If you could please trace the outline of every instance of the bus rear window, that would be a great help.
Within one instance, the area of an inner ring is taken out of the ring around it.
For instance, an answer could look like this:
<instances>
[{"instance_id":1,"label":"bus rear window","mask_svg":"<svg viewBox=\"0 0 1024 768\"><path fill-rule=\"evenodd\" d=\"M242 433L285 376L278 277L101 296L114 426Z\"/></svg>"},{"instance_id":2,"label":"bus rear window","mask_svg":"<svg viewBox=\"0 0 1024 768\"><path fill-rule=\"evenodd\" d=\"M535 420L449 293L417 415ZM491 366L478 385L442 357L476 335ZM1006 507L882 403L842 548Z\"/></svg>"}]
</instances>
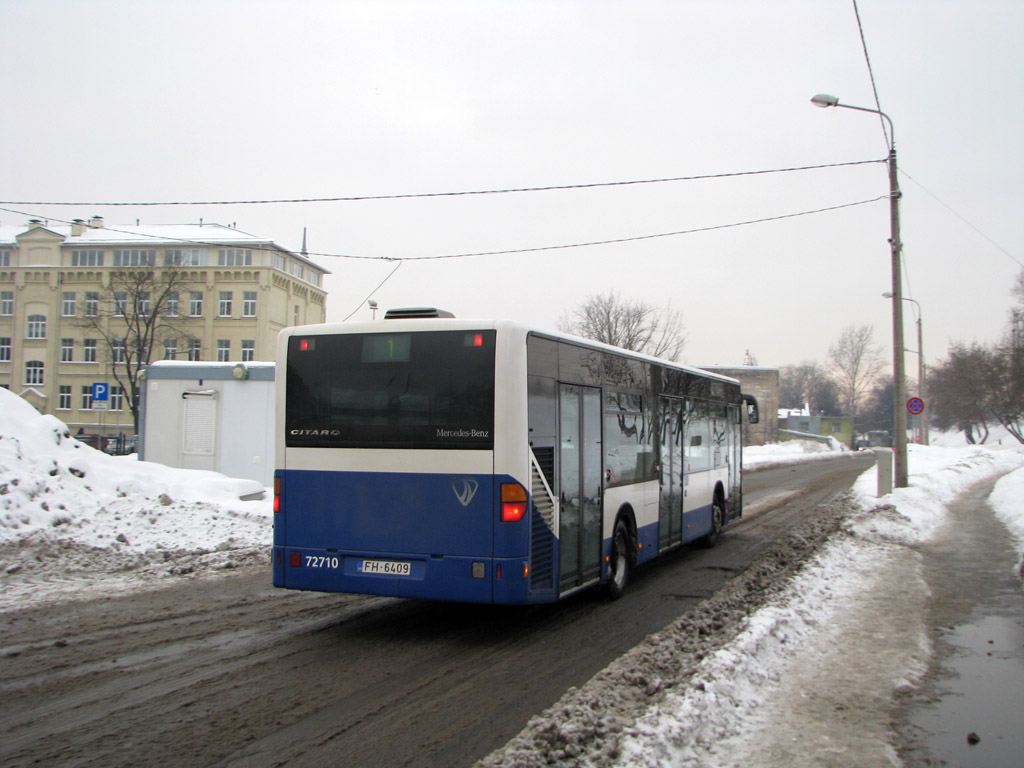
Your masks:
<instances>
[{"instance_id":1,"label":"bus rear window","mask_svg":"<svg viewBox=\"0 0 1024 768\"><path fill-rule=\"evenodd\" d=\"M495 331L433 331L397 333L321 335L289 338L286 377L286 446L294 447L462 449L488 450L493 448L495 358Z\"/></svg>"}]
</instances>

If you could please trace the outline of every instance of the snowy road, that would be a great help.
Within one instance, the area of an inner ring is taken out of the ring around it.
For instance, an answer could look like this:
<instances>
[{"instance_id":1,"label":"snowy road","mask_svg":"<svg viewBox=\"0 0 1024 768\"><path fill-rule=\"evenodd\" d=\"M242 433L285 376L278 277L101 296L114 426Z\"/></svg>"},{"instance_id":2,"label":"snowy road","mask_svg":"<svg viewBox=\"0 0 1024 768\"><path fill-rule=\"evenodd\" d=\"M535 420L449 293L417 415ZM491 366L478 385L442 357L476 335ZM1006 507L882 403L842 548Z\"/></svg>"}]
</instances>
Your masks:
<instances>
[{"instance_id":1,"label":"snowy road","mask_svg":"<svg viewBox=\"0 0 1024 768\"><path fill-rule=\"evenodd\" d=\"M468 765L504 744L537 714L643 640L744 573L796 526L819 515L818 504L837 496L868 464L872 457L848 456L829 461L748 475L748 497L760 512L731 530L714 550L686 550L636 572L628 597L613 604L588 594L559 605L511 610L358 597L274 591L264 570L246 566L233 575L180 582L177 586L138 594L9 610L4 615L0 764L164 765L171 754L177 767L208 765L351 765L346 755L368 765Z\"/></svg>"}]
</instances>

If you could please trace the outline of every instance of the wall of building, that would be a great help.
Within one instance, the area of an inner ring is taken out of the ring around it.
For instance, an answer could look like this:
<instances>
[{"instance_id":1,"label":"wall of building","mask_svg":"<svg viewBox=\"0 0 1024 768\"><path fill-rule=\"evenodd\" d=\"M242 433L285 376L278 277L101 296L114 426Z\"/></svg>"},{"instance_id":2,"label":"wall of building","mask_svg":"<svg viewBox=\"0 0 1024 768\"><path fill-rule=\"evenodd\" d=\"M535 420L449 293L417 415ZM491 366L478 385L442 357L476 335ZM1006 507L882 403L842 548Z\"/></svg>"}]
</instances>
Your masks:
<instances>
[{"instance_id":1,"label":"wall of building","mask_svg":"<svg viewBox=\"0 0 1024 768\"><path fill-rule=\"evenodd\" d=\"M26 228L0 227L0 248L4 253L4 263L0 263L0 290L14 294L10 315L0 314L0 339L9 339L9 360L0 359L0 384L32 403L40 412L57 415L75 432L110 435L135 433L129 403L107 411L92 408L87 394L95 382L118 387L105 335L125 337L124 321L110 316L112 300L111 274L123 268L113 266L114 249L144 248L156 251L156 273L161 273L166 248L203 247L208 263L185 269L179 292L179 315L165 325L155 342L150 361L164 358L164 336L178 337L176 360L187 359L187 336L200 339L200 361L218 361L218 340L228 341L228 362L242 362L244 340L253 342L252 360L274 361L278 331L295 323L317 323L325 321L326 294L318 285L326 271L315 267L308 259L250 235L215 225L179 225L143 228L114 225L106 231L100 218L66 227L49 227L39 221ZM218 247L241 247L252 250L252 264L238 267L218 267ZM88 292L100 294L102 328L84 325L85 297ZM73 266L72 254L75 249L103 250L103 266ZM28 339L28 316L37 314L46 318L46 338ZM189 290L203 291L202 317L188 317ZM243 316L244 296L248 290L257 296L255 317ZM231 316L219 315L220 291L232 292ZM27 365L31 361L42 362L43 382L29 381ZM65 293L75 295L75 314L64 315ZM96 360L86 361L86 340L96 341ZM158 236L164 231L170 239L161 241ZM65 346L73 359L66 360ZM204 242L216 236L217 243ZM145 229L145 235L132 232Z\"/></svg>"},{"instance_id":2,"label":"wall of building","mask_svg":"<svg viewBox=\"0 0 1024 768\"><path fill-rule=\"evenodd\" d=\"M738 379L741 384L742 392L753 395L757 398L760 412L760 422L752 425L744 419L743 432L744 445L752 446L769 444L778 442L778 423L777 414L779 403L779 370L775 368L748 366L731 367L713 366L705 369Z\"/></svg>"}]
</instances>

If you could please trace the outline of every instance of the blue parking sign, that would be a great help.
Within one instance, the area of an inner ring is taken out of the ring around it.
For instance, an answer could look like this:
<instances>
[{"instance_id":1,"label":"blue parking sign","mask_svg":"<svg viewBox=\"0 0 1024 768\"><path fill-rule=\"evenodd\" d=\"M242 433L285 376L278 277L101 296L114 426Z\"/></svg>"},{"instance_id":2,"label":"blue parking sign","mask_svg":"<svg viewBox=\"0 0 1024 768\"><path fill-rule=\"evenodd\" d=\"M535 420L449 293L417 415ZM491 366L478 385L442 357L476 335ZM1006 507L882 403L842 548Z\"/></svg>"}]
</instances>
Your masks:
<instances>
[{"instance_id":1,"label":"blue parking sign","mask_svg":"<svg viewBox=\"0 0 1024 768\"><path fill-rule=\"evenodd\" d=\"M109 398L109 385L104 382L92 383L92 401L107 401Z\"/></svg>"}]
</instances>

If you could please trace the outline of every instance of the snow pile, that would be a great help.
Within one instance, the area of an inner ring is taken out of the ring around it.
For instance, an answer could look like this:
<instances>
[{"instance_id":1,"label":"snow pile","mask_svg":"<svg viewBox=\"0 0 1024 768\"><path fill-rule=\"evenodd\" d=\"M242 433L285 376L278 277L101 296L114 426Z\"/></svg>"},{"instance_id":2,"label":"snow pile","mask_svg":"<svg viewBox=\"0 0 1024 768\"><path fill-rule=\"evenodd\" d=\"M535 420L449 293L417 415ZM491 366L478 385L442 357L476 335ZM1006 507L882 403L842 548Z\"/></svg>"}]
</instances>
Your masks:
<instances>
[{"instance_id":1,"label":"snow pile","mask_svg":"<svg viewBox=\"0 0 1024 768\"><path fill-rule=\"evenodd\" d=\"M251 558L253 548L269 548L271 507L262 487L253 481L233 479L216 472L174 469L129 457L113 457L73 439L66 425L54 416L44 416L11 392L0 388L0 576L6 604L20 586L27 588L36 583L145 569L174 573L190 572L202 567L229 568L239 557ZM218 552L203 563L199 558ZM243 496L260 500L243 501Z\"/></svg>"},{"instance_id":2,"label":"snow pile","mask_svg":"<svg viewBox=\"0 0 1024 768\"><path fill-rule=\"evenodd\" d=\"M789 464L832 459L841 456L849 450L833 439L828 444L810 440L795 440L769 445L743 448L743 468L748 471Z\"/></svg>"},{"instance_id":3,"label":"snow pile","mask_svg":"<svg viewBox=\"0 0 1024 768\"><path fill-rule=\"evenodd\" d=\"M976 446L960 448L908 445L909 487L895 490L893 494L879 499L874 498L877 486L875 471L862 474L853 489L864 501L865 505L888 504L897 508L900 515L879 515L872 518L858 529L859 534L869 536L873 533L904 543L911 543L930 537L945 517L945 504L971 485L991 477L1009 472L1024 464L1024 454L1017 449ZM1012 516L1024 514L1024 510L1018 509L1011 512Z\"/></svg>"},{"instance_id":4,"label":"snow pile","mask_svg":"<svg viewBox=\"0 0 1024 768\"><path fill-rule=\"evenodd\" d=\"M1024 501L1024 469L1019 469L1001 478L996 485L994 490L990 497L990 502L995 510L996 515L1012 534L1017 544L1018 550L1022 552L1019 572L1024 580Z\"/></svg>"}]
</instances>

